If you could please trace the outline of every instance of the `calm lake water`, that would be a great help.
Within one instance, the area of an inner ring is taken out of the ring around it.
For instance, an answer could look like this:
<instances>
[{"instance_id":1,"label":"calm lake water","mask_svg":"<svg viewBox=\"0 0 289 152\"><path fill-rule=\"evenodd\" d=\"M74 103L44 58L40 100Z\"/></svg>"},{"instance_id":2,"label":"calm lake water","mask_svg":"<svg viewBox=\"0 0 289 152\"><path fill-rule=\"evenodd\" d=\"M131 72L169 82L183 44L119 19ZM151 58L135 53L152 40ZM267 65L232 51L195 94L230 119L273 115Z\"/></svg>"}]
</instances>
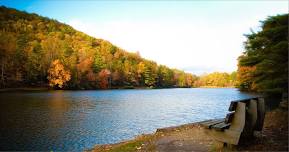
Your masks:
<instances>
[{"instance_id":1,"label":"calm lake water","mask_svg":"<svg viewBox=\"0 0 289 152\"><path fill-rule=\"evenodd\" d=\"M94 91L57 91L35 92L20 92L0 93L0 150L54 150L77 151L91 148L96 144L102 144L113 143L132 138L137 135L144 133L152 133L158 128L171 126L194 122L214 118L220 118L225 117L230 101L240 99L251 97L252 95L240 92L236 89L215 89L193 88L191 89L165 89L143 90L116 90Z\"/></svg>"}]
</instances>

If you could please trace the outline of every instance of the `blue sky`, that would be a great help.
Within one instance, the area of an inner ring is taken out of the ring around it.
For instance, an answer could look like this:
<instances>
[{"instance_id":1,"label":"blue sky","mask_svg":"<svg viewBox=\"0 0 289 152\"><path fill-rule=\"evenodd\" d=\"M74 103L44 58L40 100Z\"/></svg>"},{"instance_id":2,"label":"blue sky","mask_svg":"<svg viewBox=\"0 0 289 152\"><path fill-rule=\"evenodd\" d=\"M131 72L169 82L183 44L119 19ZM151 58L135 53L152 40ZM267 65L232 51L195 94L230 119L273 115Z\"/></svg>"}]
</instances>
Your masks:
<instances>
[{"instance_id":1,"label":"blue sky","mask_svg":"<svg viewBox=\"0 0 289 152\"><path fill-rule=\"evenodd\" d=\"M286 1L218 1L154 1L117 1L113 0L109 1L85 0L30 0L21 1L5 0L7 1L0 0L0 4L6 6L39 14L51 18L56 19L72 26L76 29L98 38L103 38L124 49L131 52L139 51L142 56L174 68L178 68L192 73L199 74L220 71L231 72L237 69L237 57L244 51L243 42L246 40L243 34L250 33L250 29L259 30L260 20L264 20L266 17L278 14L283 14L288 12L288 2Z\"/></svg>"}]
</instances>

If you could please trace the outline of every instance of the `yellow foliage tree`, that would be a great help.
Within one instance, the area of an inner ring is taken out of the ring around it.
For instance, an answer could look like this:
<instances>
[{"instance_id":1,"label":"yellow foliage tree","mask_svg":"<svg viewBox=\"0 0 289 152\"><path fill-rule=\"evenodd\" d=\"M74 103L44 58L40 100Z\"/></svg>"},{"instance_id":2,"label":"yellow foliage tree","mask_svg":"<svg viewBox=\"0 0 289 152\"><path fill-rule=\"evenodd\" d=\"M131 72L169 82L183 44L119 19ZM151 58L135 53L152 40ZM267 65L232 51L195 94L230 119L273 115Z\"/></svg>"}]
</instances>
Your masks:
<instances>
[{"instance_id":1,"label":"yellow foliage tree","mask_svg":"<svg viewBox=\"0 0 289 152\"><path fill-rule=\"evenodd\" d=\"M62 88L65 83L71 79L71 77L70 72L64 69L64 67L61 62L57 59L52 62L50 67L48 71L48 77L47 77L49 81L49 85L53 87L54 86L59 86L57 87Z\"/></svg>"},{"instance_id":2,"label":"yellow foliage tree","mask_svg":"<svg viewBox=\"0 0 289 152\"><path fill-rule=\"evenodd\" d=\"M137 74L140 79L145 70L145 64L142 62L140 62L137 66Z\"/></svg>"}]
</instances>

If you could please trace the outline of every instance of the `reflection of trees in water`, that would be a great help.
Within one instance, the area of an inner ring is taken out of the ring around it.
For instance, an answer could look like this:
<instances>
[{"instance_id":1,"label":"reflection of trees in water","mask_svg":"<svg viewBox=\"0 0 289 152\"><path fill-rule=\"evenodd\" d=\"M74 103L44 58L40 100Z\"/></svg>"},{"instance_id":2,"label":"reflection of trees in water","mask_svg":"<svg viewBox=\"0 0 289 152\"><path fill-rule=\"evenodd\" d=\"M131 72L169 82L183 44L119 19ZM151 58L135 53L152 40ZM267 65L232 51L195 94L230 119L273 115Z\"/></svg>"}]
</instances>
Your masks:
<instances>
[{"instance_id":1,"label":"reflection of trees in water","mask_svg":"<svg viewBox=\"0 0 289 152\"><path fill-rule=\"evenodd\" d=\"M80 121L84 119L86 114L88 110L96 106L91 102L90 103L89 99L84 96L76 96L70 95L76 93L72 91L64 91L58 90L60 91L53 91L50 95L52 96L48 99L47 106L48 111L49 122L52 127L62 128L66 126L71 127L76 125L80 123Z\"/></svg>"},{"instance_id":2,"label":"reflection of trees in water","mask_svg":"<svg viewBox=\"0 0 289 152\"><path fill-rule=\"evenodd\" d=\"M1 97L5 102L0 103L1 118L0 123L1 127L0 128L1 140L0 138L1 147L5 147L12 148L9 150L34 150L36 149L41 150L45 150L49 149L49 146L56 145L62 141L64 136L62 133L66 126L72 124L71 119L67 119L67 114L71 109L71 103L64 95L62 91L55 91L50 93L44 92L28 94L20 93L11 93L8 97L8 95ZM47 147L47 149L39 149L40 147L43 148Z\"/></svg>"},{"instance_id":3,"label":"reflection of trees in water","mask_svg":"<svg viewBox=\"0 0 289 152\"><path fill-rule=\"evenodd\" d=\"M66 118L65 120L66 114L70 109L72 107L70 102L65 97L63 93L63 91L55 91L55 92L50 93L51 97L49 97L47 102L48 118L49 118L47 123L50 123L46 125L48 125L54 128L59 128L64 126L67 122Z\"/></svg>"}]
</instances>

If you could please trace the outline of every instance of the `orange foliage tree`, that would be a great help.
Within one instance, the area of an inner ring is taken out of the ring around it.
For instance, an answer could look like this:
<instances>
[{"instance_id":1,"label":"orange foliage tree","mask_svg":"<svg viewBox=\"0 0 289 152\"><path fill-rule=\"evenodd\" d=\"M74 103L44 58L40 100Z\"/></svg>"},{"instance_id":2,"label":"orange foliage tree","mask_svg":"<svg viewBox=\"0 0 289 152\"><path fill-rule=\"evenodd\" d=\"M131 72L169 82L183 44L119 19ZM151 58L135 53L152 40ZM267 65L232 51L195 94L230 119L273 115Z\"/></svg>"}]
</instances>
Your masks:
<instances>
[{"instance_id":1,"label":"orange foliage tree","mask_svg":"<svg viewBox=\"0 0 289 152\"><path fill-rule=\"evenodd\" d=\"M50 67L48 71L48 77L47 77L49 81L49 85L53 87L55 86L61 88L62 88L65 83L71 79L71 76L69 71L64 69L64 67L61 62L57 59L52 62Z\"/></svg>"},{"instance_id":2,"label":"orange foliage tree","mask_svg":"<svg viewBox=\"0 0 289 152\"><path fill-rule=\"evenodd\" d=\"M256 66L251 67L249 66L242 66L238 65L237 82L237 86L242 90L254 90L256 89L256 85L252 79L253 77L253 75L256 70Z\"/></svg>"},{"instance_id":3,"label":"orange foliage tree","mask_svg":"<svg viewBox=\"0 0 289 152\"><path fill-rule=\"evenodd\" d=\"M109 70L105 69L101 70L98 74L99 83L99 87L102 89L106 89L108 88L109 80L108 82L109 78L109 77L111 73Z\"/></svg>"}]
</instances>

